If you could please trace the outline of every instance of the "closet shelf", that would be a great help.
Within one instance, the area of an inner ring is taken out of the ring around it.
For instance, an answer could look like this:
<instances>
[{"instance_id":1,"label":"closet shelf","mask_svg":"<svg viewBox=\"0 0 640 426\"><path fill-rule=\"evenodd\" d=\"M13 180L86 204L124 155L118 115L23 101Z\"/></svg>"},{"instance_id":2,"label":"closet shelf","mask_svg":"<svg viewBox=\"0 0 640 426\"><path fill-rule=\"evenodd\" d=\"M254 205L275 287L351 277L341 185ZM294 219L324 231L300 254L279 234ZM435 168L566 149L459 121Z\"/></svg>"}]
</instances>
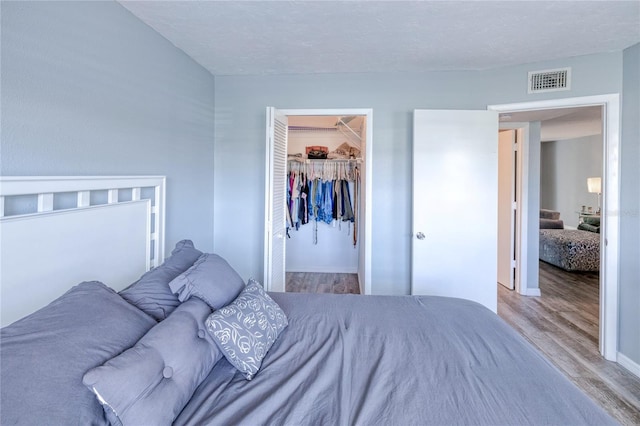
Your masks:
<instances>
[{"instance_id":1,"label":"closet shelf","mask_svg":"<svg viewBox=\"0 0 640 426\"><path fill-rule=\"evenodd\" d=\"M290 162L294 162L302 164L308 164L325 163L329 162L330 163L346 163L350 162L361 163L363 158L343 159L315 159L293 158L289 158L288 161Z\"/></svg>"}]
</instances>

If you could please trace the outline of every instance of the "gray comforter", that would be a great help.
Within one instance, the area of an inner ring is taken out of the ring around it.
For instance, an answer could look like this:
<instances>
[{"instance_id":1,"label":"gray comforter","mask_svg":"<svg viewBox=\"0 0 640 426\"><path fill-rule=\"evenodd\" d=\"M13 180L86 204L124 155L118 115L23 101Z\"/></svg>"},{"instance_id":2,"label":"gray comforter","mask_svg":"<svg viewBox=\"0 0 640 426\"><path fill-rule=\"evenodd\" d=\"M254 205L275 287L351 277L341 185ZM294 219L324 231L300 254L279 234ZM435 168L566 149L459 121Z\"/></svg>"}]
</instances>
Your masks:
<instances>
[{"instance_id":1,"label":"gray comforter","mask_svg":"<svg viewBox=\"0 0 640 426\"><path fill-rule=\"evenodd\" d=\"M464 300L434 297L402 297L290 294L270 294L288 315L289 325L270 350L259 373L249 382L224 359L217 363L174 423L180 425L378 425L476 424L499 425L547 424L568 425L586 424L603 425L615 422L498 317L479 304Z\"/></svg>"}]
</instances>

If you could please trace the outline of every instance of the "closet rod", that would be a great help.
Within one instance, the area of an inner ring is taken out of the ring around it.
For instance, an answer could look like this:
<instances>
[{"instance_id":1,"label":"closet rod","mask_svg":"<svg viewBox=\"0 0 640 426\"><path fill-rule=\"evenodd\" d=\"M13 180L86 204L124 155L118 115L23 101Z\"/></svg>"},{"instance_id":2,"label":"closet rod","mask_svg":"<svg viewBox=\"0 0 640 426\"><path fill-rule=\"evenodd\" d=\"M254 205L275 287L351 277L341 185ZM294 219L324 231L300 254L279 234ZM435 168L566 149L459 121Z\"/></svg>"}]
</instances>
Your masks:
<instances>
[{"instance_id":1,"label":"closet rod","mask_svg":"<svg viewBox=\"0 0 640 426\"><path fill-rule=\"evenodd\" d=\"M334 127L328 128L321 127L299 126L288 126L288 130L290 131L301 132L336 132L339 130L338 129Z\"/></svg>"}]
</instances>

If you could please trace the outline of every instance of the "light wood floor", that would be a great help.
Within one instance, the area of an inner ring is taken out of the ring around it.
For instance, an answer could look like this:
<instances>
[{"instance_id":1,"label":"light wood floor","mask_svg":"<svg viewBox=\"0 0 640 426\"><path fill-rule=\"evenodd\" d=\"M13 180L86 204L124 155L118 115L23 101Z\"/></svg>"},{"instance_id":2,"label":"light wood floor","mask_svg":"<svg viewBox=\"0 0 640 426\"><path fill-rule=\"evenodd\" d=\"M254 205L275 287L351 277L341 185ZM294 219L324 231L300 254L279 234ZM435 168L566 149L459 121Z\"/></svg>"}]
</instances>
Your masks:
<instances>
[{"instance_id":1,"label":"light wood floor","mask_svg":"<svg viewBox=\"0 0 640 426\"><path fill-rule=\"evenodd\" d=\"M316 273L310 273L288 272L286 275L286 292L326 293L353 294L360 294L357 274Z\"/></svg>"},{"instance_id":2,"label":"light wood floor","mask_svg":"<svg viewBox=\"0 0 640 426\"><path fill-rule=\"evenodd\" d=\"M524 297L498 284L498 314L536 347L570 379L623 425L640 425L640 379L622 367L601 357L598 346L599 328L599 286L597 273L585 273L567 272L546 263L540 261L540 281L541 297Z\"/></svg>"}]
</instances>

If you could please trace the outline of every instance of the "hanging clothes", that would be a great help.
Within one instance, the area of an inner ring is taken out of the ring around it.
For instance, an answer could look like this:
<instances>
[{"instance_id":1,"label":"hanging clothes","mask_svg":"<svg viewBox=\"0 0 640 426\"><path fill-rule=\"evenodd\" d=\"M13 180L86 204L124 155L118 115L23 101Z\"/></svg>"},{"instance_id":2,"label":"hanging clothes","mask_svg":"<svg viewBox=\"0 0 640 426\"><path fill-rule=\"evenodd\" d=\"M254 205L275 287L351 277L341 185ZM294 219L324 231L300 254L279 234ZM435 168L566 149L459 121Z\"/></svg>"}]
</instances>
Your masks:
<instances>
[{"instance_id":1,"label":"hanging clothes","mask_svg":"<svg viewBox=\"0 0 640 426\"><path fill-rule=\"evenodd\" d=\"M309 186L309 191L307 195L307 208L309 222L313 220L315 216L313 206L314 206L315 192L315 185L314 180L308 178L307 182L308 188Z\"/></svg>"},{"instance_id":2,"label":"hanging clothes","mask_svg":"<svg viewBox=\"0 0 640 426\"><path fill-rule=\"evenodd\" d=\"M354 208L354 218L353 244L354 248L357 244L358 226L359 225L358 220L359 209L360 191L360 172L357 167L354 171L355 176L354 177L354 199L355 201L353 206Z\"/></svg>"},{"instance_id":3,"label":"hanging clothes","mask_svg":"<svg viewBox=\"0 0 640 426\"><path fill-rule=\"evenodd\" d=\"M356 223L358 210L357 205L359 194L359 170L357 164L326 162L309 164L296 162L290 162L290 169L287 182L287 231L294 228L299 231L300 226L308 224L310 221L314 222L313 242L317 245L318 231L318 221L339 226L344 222L354 223L353 239L354 247L357 243ZM350 184L353 185L354 197L351 196Z\"/></svg>"},{"instance_id":4,"label":"hanging clothes","mask_svg":"<svg viewBox=\"0 0 640 426\"><path fill-rule=\"evenodd\" d=\"M301 186L300 191L299 214L299 219L302 225L307 224L309 220L308 207L309 187L307 180L306 174L301 173Z\"/></svg>"},{"instance_id":5,"label":"hanging clothes","mask_svg":"<svg viewBox=\"0 0 640 426\"><path fill-rule=\"evenodd\" d=\"M286 201L286 221L287 221L286 225L287 233L289 229L293 227L293 223L291 213L291 206L292 200L291 195L290 178L290 174L287 180L287 188L286 194L287 192Z\"/></svg>"},{"instance_id":6,"label":"hanging clothes","mask_svg":"<svg viewBox=\"0 0 640 426\"><path fill-rule=\"evenodd\" d=\"M334 203L335 203L334 207L335 213L334 218L337 222L341 222L344 213L343 204L343 189L342 180L336 180L334 184Z\"/></svg>"},{"instance_id":7,"label":"hanging clothes","mask_svg":"<svg viewBox=\"0 0 640 426\"><path fill-rule=\"evenodd\" d=\"M314 216L316 221L322 221L324 216L324 212L322 208L323 196L323 190L324 188L322 184L322 180L319 178L317 178L314 186L315 190L314 207Z\"/></svg>"},{"instance_id":8,"label":"hanging clothes","mask_svg":"<svg viewBox=\"0 0 640 426\"><path fill-rule=\"evenodd\" d=\"M330 224L333 220L333 180L328 180L324 182L323 196L322 201L323 219L325 223Z\"/></svg>"},{"instance_id":9,"label":"hanging clothes","mask_svg":"<svg viewBox=\"0 0 640 426\"><path fill-rule=\"evenodd\" d=\"M342 179L341 183L342 187L342 198L341 203L342 201L343 212L342 221L349 221L353 222L354 218L349 189L348 181Z\"/></svg>"},{"instance_id":10,"label":"hanging clothes","mask_svg":"<svg viewBox=\"0 0 640 426\"><path fill-rule=\"evenodd\" d=\"M287 224L289 228L294 228L299 229L300 223L299 211L300 193L300 184L299 173L293 171L289 173L287 184Z\"/></svg>"}]
</instances>

